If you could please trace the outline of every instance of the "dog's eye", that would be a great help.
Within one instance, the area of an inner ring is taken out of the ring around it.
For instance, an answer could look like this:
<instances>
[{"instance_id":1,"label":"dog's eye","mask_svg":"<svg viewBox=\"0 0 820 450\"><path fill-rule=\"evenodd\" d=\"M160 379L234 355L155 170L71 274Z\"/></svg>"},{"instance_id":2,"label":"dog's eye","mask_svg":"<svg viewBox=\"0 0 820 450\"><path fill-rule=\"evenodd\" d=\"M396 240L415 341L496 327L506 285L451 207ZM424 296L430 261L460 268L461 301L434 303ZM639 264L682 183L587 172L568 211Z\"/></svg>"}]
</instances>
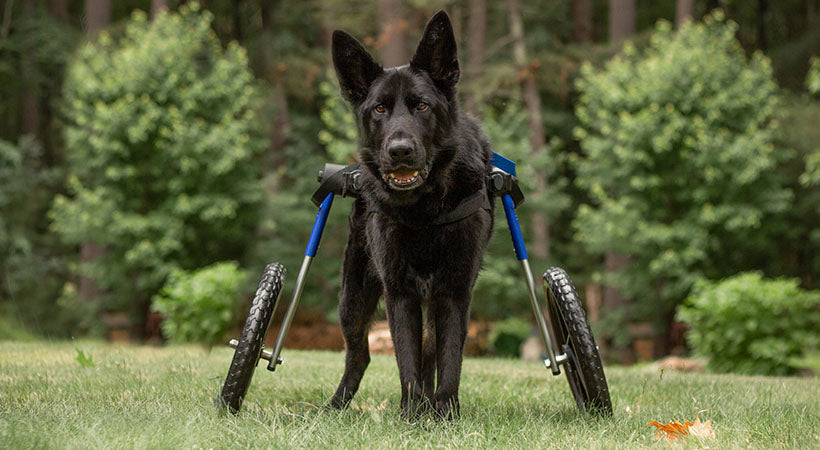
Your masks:
<instances>
[{"instance_id":1,"label":"dog's eye","mask_svg":"<svg viewBox=\"0 0 820 450\"><path fill-rule=\"evenodd\" d=\"M423 102L419 102L416 106L416 110L420 111L424 111L428 109L428 105L427 104Z\"/></svg>"},{"instance_id":2,"label":"dog's eye","mask_svg":"<svg viewBox=\"0 0 820 450\"><path fill-rule=\"evenodd\" d=\"M386 112L386 108L382 104L378 104L374 109L376 113L382 114Z\"/></svg>"}]
</instances>

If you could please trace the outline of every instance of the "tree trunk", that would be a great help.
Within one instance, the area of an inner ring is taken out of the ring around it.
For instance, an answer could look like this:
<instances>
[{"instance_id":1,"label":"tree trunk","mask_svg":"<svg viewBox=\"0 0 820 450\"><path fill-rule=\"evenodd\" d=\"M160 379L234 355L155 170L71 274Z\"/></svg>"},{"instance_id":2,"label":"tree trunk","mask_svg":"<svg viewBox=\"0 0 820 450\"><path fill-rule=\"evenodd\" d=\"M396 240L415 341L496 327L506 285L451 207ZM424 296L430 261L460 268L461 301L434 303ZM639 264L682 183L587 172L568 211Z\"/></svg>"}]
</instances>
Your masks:
<instances>
[{"instance_id":1,"label":"tree trunk","mask_svg":"<svg viewBox=\"0 0 820 450\"><path fill-rule=\"evenodd\" d=\"M614 43L630 37L635 33L635 0L610 0L610 41ZM605 314L628 306L631 300L623 297L617 287L606 285L604 291L602 308ZM616 252L609 252L604 255L604 271L610 274L618 271L629 264L629 256ZM611 348L606 352L613 356L612 360L627 363L635 360L634 350L630 347L624 348ZM629 324L624 322L624 326Z\"/></svg>"},{"instance_id":2,"label":"tree trunk","mask_svg":"<svg viewBox=\"0 0 820 450\"><path fill-rule=\"evenodd\" d=\"M410 57L407 46L406 32L408 25L403 9L401 0L379 0L378 10L381 26L381 31L376 46L379 51L382 63L386 67L391 67L403 65L409 63Z\"/></svg>"},{"instance_id":3,"label":"tree trunk","mask_svg":"<svg viewBox=\"0 0 820 450\"><path fill-rule=\"evenodd\" d=\"M625 298L615 286L607 285L604 290L603 301L603 308L604 314L628 307L632 299ZM610 274L618 271L626 266L630 263L629 258L624 254L613 252L605 253L604 267L605 271ZM635 356L634 349L630 346L623 348L619 348L613 347L605 349L606 354L612 355L611 361L622 363L630 363L635 361ZM623 325L628 330L629 321L627 320Z\"/></svg>"},{"instance_id":4,"label":"tree trunk","mask_svg":"<svg viewBox=\"0 0 820 450\"><path fill-rule=\"evenodd\" d=\"M758 0L757 34L758 44L761 50L765 51L768 49L768 45L766 35L766 17L768 13L769 5L768 0Z\"/></svg>"},{"instance_id":5,"label":"tree trunk","mask_svg":"<svg viewBox=\"0 0 820 450\"><path fill-rule=\"evenodd\" d=\"M111 20L111 4L110 0L85 0L86 26L87 33L95 33L109 25ZM81 277L80 282L79 295L86 300L92 300L99 296L101 292L93 279L86 277ZM105 252L105 247L92 242L86 242L81 244L81 258L83 262L89 262L94 260Z\"/></svg>"},{"instance_id":6,"label":"tree trunk","mask_svg":"<svg viewBox=\"0 0 820 450\"><path fill-rule=\"evenodd\" d=\"M467 59L467 66L468 82L475 81L473 78L478 74L484 62L485 54L487 19L487 5L486 0L469 0L468 7L467 40L466 39ZM476 116L480 115L480 107L474 95L470 93L463 96L466 110Z\"/></svg>"},{"instance_id":7,"label":"tree trunk","mask_svg":"<svg viewBox=\"0 0 820 450\"><path fill-rule=\"evenodd\" d=\"M111 0L85 0L86 30L89 33L95 33L101 29L108 26L111 20Z\"/></svg>"},{"instance_id":8,"label":"tree trunk","mask_svg":"<svg viewBox=\"0 0 820 450\"><path fill-rule=\"evenodd\" d=\"M93 279L85 276L80 278L79 295L86 300L92 300L99 296L103 292L97 285ZM83 262L89 262L94 260L105 253L106 249L104 246L89 242L81 244L81 258Z\"/></svg>"},{"instance_id":9,"label":"tree trunk","mask_svg":"<svg viewBox=\"0 0 820 450\"><path fill-rule=\"evenodd\" d=\"M610 19L610 28L609 33L610 41L615 42L621 41L631 36L635 33L635 23L636 17L635 0L609 0L610 9L609 13Z\"/></svg>"},{"instance_id":10,"label":"tree trunk","mask_svg":"<svg viewBox=\"0 0 820 450\"><path fill-rule=\"evenodd\" d=\"M154 18L163 10L169 10L169 0L152 0L151 13L151 17Z\"/></svg>"},{"instance_id":11,"label":"tree trunk","mask_svg":"<svg viewBox=\"0 0 820 450\"><path fill-rule=\"evenodd\" d=\"M67 0L48 0L48 9L51 14L56 18L62 21L69 21L69 9L68 11L69 1Z\"/></svg>"},{"instance_id":12,"label":"tree trunk","mask_svg":"<svg viewBox=\"0 0 820 450\"><path fill-rule=\"evenodd\" d=\"M513 57L516 65L529 120L531 153L539 154L545 151L545 139L542 119L540 98L537 89L533 67L527 60L524 39L524 33L518 0L507 0L511 33L513 42ZM549 259L549 222L545 213L537 211L532 214L532 222L533 240L532 253L540 259ZM535 196L540 198L545 194L548 184L546 176L539 170L536 174L536 189Z\"/></svg>"},{"instance_id":13,"label":"tree trunk","mask_svg":"<svg viewBox=\"0 0 820 450\"><path fill-rule=\"evenodd\" d=\"M676 29L680 28L685 21L693 19L694 13L695 0L677 0L676 9L675 25Z\"/></svg>"},{"instance_id":14,"label":"tree trunk","mask_svg":"<svg viewBox=\"0 0 820 450\"><path fill-rule=\"evenodd\" d=\"M451 7L449 13L454 36L457 46L461 47L461 38L463 35L463 10L462 5L458 2L454 2Z\"/></svg>"},{"instance_id":15,"label":"tree trunk","mask_svg":"<svg viewBox=\"0 0 820 450\"><path fill-rule=\"evenodd\" d=\"M24 51L21 68L23 87L21 94L21 130L23 134L28 134L39 137L40 119L40 108L36 82L37 77L35 55L36 50L32 45ZM36 10L36 4L35 0L24 0L22 4L23 13L30 21L35 16Z\"/></svg>"},{"instance_id":16,"label":"tree trunk","mask_svg":"<svg viewBox=\"0 0 820 450\"><path fill-rule=\"evenodd\" d=\"M273 101L277 108L277 112L273 123L271 127L270 136L271 145L267 159L267 163L268 169L272 171L282 166L285 162L285 148L287 144L287 135L290 124L289 107L286 95L285 90L280 79L276 79L273 93Z\"/></svg>"},{"instance_id":17,"label":"tree trunk","mask_svg":"<svg viewBox=\"0 0 820 450\"><path fill-rule=\"evenodd\" d=\"M10 30L11 24L11 19L14 5L13 0L7 0L4 4L2 23L0 26L0 39L5 39L8 35Z\"/></svg>"},{"instance_id":18,"label":"tree trunk","mask_svg":"<svg viewBox=\"0 0 820 450\"><path fill-rule=\"evenodd\" d=\"M260 11L262 27L265 32L270 31L271 22L272 2L263 1L260 7Z\"/></svg>"},{"instance_id":19,"label":"tree trunk","mask_svg":"<svg viewBox=\"0 0 820 450\"><path fill-rule=\"evenodd\" d=\"M54 98L59 98L61 85L50 84L45 91L40 94L40 101L41 109L40 114L44 129L41 140L43 151L43 162L48 167L53 167L55 163L58 159L56 155L62 150L58 133L49 130L54 130L53 124L54 112ZM69 0L48 0L47 5L49 14L58 21L68 23L72 20L69 11Z\"/></svg>"},{"instance_id":20,"label":"tree trunk","mask_svg":"<svg viewBox=\"0 0 820 450\"><path fill-rule=\"evenodd\" d=\"M271 123L269 133L270 145L265 160L266 169L271 173L286 164L285 151L290 124L289 105L287 100L286 91L282 83L287 67L283 62L275 66L276 62L270 60L269 53L265 52L263 55L266 72L273 75L273 79L267 78L273 85L270 101L276 106L276 112ZM273 18L272 14L275 2L263 2L260 12L263 32L267 37L272 35ZM277 189L275 178L271 177L271 181L266 188L274 195Z\"/></svg>"},{"instance_id":21,"label":"tree trunk","mask_svg":"<svg viewBox=\"0 0 820 450\"><path fill-rule=\"evenodd\" d=\"M242 9L244 0L234 0L233 14L233 18L234 38L237 42L243 42L244 38L244 34L242 14Z\"/></svg>"},{"instance_id":22,"label":"tree trunk","mask_svg":"<svg viewBox=\"0 0 820 450\"><path fill-rule=\"evenodd\" d=\"M573 0L572 5L573 37L573 41L578 42L591 42L593 38L592 28L593 24L593 9L592 0Z\"/></svg>"}]
</instances>

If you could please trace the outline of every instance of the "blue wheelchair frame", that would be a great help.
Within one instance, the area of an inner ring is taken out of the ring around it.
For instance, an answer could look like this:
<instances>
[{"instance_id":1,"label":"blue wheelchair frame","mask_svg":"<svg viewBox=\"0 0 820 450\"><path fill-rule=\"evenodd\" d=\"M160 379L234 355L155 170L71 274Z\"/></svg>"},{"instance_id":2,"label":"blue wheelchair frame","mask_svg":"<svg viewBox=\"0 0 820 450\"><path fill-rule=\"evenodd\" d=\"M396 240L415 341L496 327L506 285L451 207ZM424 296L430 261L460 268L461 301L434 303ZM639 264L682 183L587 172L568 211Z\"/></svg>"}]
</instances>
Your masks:
<instances>
[{"instance_id":1,"label":"blue wheelchair frame","mask_svg":"<svg viewBox=\"0 0 820 450\"><path fill-rule=\"evenodd\" d=\"M515 211L515 202L510 194L504 194L501 198L516 256L520 262L524 275L532 307L538 326L539 333L546 352L545 365L555 376L560 374L560 365L567 359L566 354L559 354L554 344L556 341L553 329L550 325L549 310L542 308L538 298L519 221ZM291 324L305 284L309 268L313 259L316 255L334 198L334 193L330 191L321 203L306 248L303 261L299 271L290 303L286 312L272 352L263 352L262 358L269 360L268 370L274 371L277 365L282 363L281 353L288 330ZM496 153L493 153L492 165L507 174L516 176L516 163Z\"/></svg>"}]
</instances>

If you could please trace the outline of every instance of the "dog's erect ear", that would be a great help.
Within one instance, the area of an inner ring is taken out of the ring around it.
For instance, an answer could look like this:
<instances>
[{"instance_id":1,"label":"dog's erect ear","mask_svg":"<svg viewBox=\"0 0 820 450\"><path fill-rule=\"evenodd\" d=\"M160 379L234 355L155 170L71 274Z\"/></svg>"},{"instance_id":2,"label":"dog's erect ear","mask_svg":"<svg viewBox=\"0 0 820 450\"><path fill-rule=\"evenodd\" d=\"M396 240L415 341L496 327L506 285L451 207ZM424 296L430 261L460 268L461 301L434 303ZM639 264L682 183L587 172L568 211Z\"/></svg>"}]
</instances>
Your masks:
<instances>
[{"instance_id":1,"label":"dog's erect ear","mask_svg":"<svg viewBox=\"0 0 820 450\"><path fill-rule=\"evenodd\" d=\"M455 87L460 75L460 70L457 55L457 47L451 22L447 14L442 10L435 14L426 25L424 34L411 61L411 66L428 72L433 80L450 97L455 91Z\"/></svg>"},{"instance_id":2,"label":"dog's erect ear","mask_svg":"<svg viewBox=\"0 0 820 450\"><path fill-rule=\"evenodd\" d=\"M343 31L335 30L332 36L332 58L343 96L356 106L367 97L370 84L383 72L382 68L355 38Z\"/></svg>"}]
</instances>

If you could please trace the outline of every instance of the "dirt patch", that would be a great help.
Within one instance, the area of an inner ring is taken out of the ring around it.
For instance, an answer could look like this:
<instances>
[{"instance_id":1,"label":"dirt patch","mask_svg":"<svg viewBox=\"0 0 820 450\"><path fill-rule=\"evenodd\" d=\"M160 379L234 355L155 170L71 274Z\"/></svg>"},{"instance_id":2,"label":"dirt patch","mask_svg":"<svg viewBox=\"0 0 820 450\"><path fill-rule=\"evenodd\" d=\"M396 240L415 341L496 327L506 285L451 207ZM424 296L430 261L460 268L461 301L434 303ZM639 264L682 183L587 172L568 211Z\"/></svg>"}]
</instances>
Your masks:
<instances>
[{"instance_id":1,"label":"dirt patch","mask_svg":"<svg viewBox=\"0 0 820 450\"><path fill-rule=\"evenodd\" d=\"M468 329L468 335L465 342L464 353L467 356L479 356L487 354L487 337L491 328L491 322L470 322ZM368 340L371 353L388 354L394 354L394 348L387 321L379 321L374 323L368 335Z\"/></svg>"},{"instance_id":2,"label":"dirt patch","mask_svg":"<svg viewBox=\"0 0 820 450\"><path fill-rule=\"evenodd\" d=\"M295 349L332 350L340 350L344 349L344 341L340 325L329 323L293 323L289 329L285 341L285 347ZM266 347L273 347L279 332L280 324L274 324L270 329L266 337Z\"/></svg>"},{"instance_id":3,"label":"dirt patch","mask_svg":"<svg viewBox=\"0 0 820 450\"><path fill-rule=\"evenodd\" d=\"M689 358L684 358L676 356L669 356L658 361L656 364L658 370L664 370L688 372L698 372L703 371L704 367L703 363L697 360Z\"/></svg>"}]
</instances>

